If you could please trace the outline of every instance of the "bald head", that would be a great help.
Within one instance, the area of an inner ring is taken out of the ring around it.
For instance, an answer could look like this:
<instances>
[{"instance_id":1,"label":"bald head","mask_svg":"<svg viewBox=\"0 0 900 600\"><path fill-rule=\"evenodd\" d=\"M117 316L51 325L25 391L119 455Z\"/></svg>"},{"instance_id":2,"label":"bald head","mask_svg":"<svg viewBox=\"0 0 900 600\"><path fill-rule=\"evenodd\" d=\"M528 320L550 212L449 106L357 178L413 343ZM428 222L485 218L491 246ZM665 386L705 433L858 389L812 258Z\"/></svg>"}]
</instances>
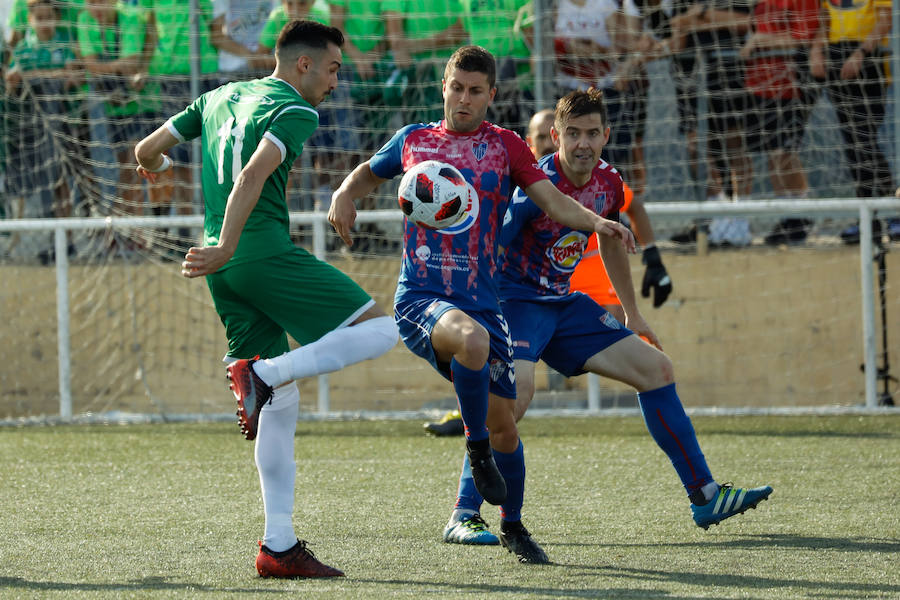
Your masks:
<instances>
[{"instance_id":1,"label":"bald head","mask_svg":"<svg viewBox=\"0 0 900 600\"><path fill-rule=\"evenodd\" d=\"M529 123L526 137L526 141L536 158L555 152L556 148L551 138L550 130L554 123L555 113L552 109L544 109L534 114Z\"/></svg>"}]
</instances>

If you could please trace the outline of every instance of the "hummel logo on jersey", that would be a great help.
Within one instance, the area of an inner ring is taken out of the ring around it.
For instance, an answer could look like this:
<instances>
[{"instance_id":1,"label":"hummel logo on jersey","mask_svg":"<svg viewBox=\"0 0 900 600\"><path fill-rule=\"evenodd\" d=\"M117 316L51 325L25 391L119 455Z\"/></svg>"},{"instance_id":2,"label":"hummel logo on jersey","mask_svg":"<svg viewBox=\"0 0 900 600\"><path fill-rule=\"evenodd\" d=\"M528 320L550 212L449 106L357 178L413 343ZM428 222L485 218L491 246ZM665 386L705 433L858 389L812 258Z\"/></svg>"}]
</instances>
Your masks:
<instances>
[{"instance_id":1,"label":"hummel logo on jersey","mask_svg":"<svg viewBox=\"0 0 900 600\"><path fill-rule=\"evenodd\" d=\"M419 146L412 146L410 150L414 152L431 153L439 153L441 150L438 148L434 148Z\"/></svg>"}]
</instances>

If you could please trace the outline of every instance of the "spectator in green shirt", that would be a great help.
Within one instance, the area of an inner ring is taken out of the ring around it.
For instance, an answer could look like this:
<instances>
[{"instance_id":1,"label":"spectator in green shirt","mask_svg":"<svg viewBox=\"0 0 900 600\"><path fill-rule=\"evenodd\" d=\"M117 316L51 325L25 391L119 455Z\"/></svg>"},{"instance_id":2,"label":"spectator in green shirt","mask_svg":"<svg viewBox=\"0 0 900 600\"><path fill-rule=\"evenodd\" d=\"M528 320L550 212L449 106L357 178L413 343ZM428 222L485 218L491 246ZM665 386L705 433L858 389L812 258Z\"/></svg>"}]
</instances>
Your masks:
<instances>
[{"instance_id":1,"label":"spectator in green shirt","mask_svg":"<svg viewBox=\"0 0 900 600\"><path fill-rule=\"evenodd\" d=\"M319 118L319 127L306 144L312 151L312 159L317 178L313 183L314 187L313 202L309 202L307 198L301 198L299 208L303 210L312 210L315 204L326 209L333 189L347 171L347 165L352 162L351 154L359 150L359 142L354 125L357 121L349 109L349 83L345 77L347 70L342 67L337 87L330 95L329 102L317 107ZM261 33L259 47L269 57L271 69L275 64L272 50L282 29L288 22L296 20L310 20L326 25L330 25L330 6L323 0L282 0L271 13Z\"/></svg>"},{"instance_id":2,"label":"spectator in green shirt","mask_svg":"<svg viewBox=\"0 0 900 600\"><path fill-rule=\"evenodd\" d=\"M191 2L184 0L137 0L141 7L148 11L147 27L156 40L156 46L149 66L148 75L151 80L158 80L160 86L161 114L168 115L178 113L191 102L191 63L195 58L199 63L199 90L201 94L218 86L218 54L214 42L213 30L214 12L211 0L197 0L197 18L196 22L198 57L192 56L191 43L192 30L191 15ZM160 178L158 184L167 189L172 186L171 201L177 214L190 214L194 213L193 200L193 178L191 144L182 144L172 149L171 157L175 164L173 169ZM189 230L182 228L178 233L179 240L169 242L173 255L181 255L184 246L191 246ZM160 214L168 214L168 206L156 206L153 211Z\"/></svg>"},{"instance_id":3,"label":"spectator in green shirt","mask_svg":"<svg viewBox=\"0 0 900 600\"><path fill-rule=\"evenodd\" d=\"M444 65L454 50L468 39L460 17L463 11L460 0L382 0L382 10L385 17L387 40L397 66L402 69L412 68L409 78L410 84L404 98L404 105L412 112L403 121L432 121L440 118L443 113L443 108L439 85Z\"/></svg>"},{"instance_id":4,"label":"spectator in green shirt","mask_svg":"<svg viewBox=\"0 0 900 600\"><path fill-rule=\"evenodd\" d=\"M263 67L267 69L275 68L275 60L273 51L280 32L287 23L293 20L311 20L326 25L330 24L329 6L322 0L281 0L271 12L260 34L258 53L264 57Z\"/></svg>"},{"instance_id":5,"label":"spectator in green shirt","mask_svg":"<svg viewBox=\"0 0 900 600\"><path fill-rule=\"evenodd\" d=\"M7 28L9 39L9 46L14 47L22 40L29 26L29 17L28 0L13 0L7 20ZM54 0L59 15L58 19L62 26L70 30L70 37L74 40L75 34L74 29L78 14L84 7L85 0Z\"/></svg>"},{"instance_id":6,"label":"spectator in green shirt","mask_svg":"<svg viewBox=\"0 0 900 600\"><path fill-rule=\"evenodd\" d=\"M28 26L13 51L10 66L5 75L8 95L7 100L8 147L7 191L11 199L11 214L17 217L67 216L71 212L70 189L65 177L75 171L73 157L67 155L63 140L72 138L72 108L77 102L76 94L83 81L68 28L61 24L59 10L53 0L29 0L27 4ZM48 247L37 253L46 262L51 254Z\"/></svg>"},{"instance_id":7,"label":"spectator in green shirt","mask_svg":"<svg viewBox=\"0 0 900 600\"><path fill-rule=\"evenodd\" d=\"M464 27L470 44L482 46L494 55L497 62L497 92L489 112L489 120L523 134L532 112L529 108L533 102L530 59L531 53L522 36L515 26L520 11L528 4L530 0L461 0Z\"/></svg>"},{"instance_id":8,"label":"spectator in green shirt","mask_svg":"<svg viewBox=\"0 0 900 600\"><path fill-rule=\"evenodd\" d=\"M89 0L87 7L78 17L78 40L81 53L94 93L105 96L105 119L109 145L115 154L118 171L118 185L112 210L118 214L135 215L143 213L143 192L140 181L131 164L131 156L134 146L147 131L140 124L139 115L146 112L144 99L136 88L134 76L146 70L148 58L145 52L146 12L139 8L118 3L114 0Z\"/></svg>"}]
</instances>

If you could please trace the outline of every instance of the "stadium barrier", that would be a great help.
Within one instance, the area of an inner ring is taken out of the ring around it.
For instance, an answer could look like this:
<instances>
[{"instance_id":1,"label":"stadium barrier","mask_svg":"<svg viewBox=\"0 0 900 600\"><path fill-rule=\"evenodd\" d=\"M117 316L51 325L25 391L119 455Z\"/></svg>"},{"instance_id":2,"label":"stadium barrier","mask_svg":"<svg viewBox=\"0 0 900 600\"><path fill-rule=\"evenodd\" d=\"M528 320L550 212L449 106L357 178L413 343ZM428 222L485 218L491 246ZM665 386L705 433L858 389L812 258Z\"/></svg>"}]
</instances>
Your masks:
<instances>
[{"instance_id":1,"label":"stadium barrier","mask_svg":"<svg viewBox=\"0 0 900 600\"><path fill-rule=\"evenodd\" d=\"M20 234L52 232L55 247L55 280L42 275L50 270L32 263L0 263L6 271L2 293L5 327L12 330L15 342L6 345L0 356L1 420L54 419L66 421L92 415L144 415L165 420L220 417L225 395L221 366L212 357L224 354L225 339L204 286L180 278L177 255L166 262L155 254L103 255L93 258L80 251L71 263L67 254L73 236L202 226L202 216L0 220L0 241ZM679 258L677 250L664 249L677 289L667 310L680 310L679 292L698 301L701 315L715 311L715 304L737 303L729 333L702 352L703 336L717 325L698 315L689 323L676 323L683 313L644 311L666 346L673 346L677 371L687 375L679 388L704 398L699 404L725 409L755 406L790 406L860 405L875 410L879 403L878 308L872 218L900 213L900 200L893 198L649 204L646 209L655 220L672 217L691 221L716 216L859 215L862 241L857 250L839 245L801 248L800 265L828 256L823 272L841 272L835 280L816 283L797 267L778 273L751 273L760 264L788 264L792 252L758 245L711 254L695 273L711 268L713 255L719 257L721 274L710 272L708 280L679 279L672 262ZM317 398L314 406L303 407L324 417L363 411L413 411L446 406L452 391L424 362L413 356L401 345L371 364L358 365L300 386L304 396ZM333 237L324 212L291 213L291 225L311 228L311 252L334 263L366 287L384 308L390 307L398 266L396 254L390 258L343 256L339 250L329 251L329 237ZM588 382L586 394L576 389L574 403L562 406L597 413L603 411L597 379ZM810 340L775 351L780 337L800 336L796 330L778 329L798 318L817 333ZM399 222L399 210L359 211L357 225ZM887 288L890 321L881 326L896 330L899 295ZM734 290L741 297L704 290L701 294L689 292L692 285ZM864 369L863 386L853 383L859 350ZM55 334L56 385L47 378L54 363L49 338ZM745 350L741 338L759 338L754 342L764 350ZM798 304L808 289L818 304L807 307ZM55 325L39 317L55 304ZM860 320L846 315L852 303L861 307ZM681 368L696 354L707 364ZM848 253L858 251L856 267L845 265ZM639 281L641 267L633 262L634 280ZM768 353L778 354L774 363L762 359ZM768 255L753 254L761 246ZM829 358L818 358L827 349Z\"/></svg>"}]
</instances>

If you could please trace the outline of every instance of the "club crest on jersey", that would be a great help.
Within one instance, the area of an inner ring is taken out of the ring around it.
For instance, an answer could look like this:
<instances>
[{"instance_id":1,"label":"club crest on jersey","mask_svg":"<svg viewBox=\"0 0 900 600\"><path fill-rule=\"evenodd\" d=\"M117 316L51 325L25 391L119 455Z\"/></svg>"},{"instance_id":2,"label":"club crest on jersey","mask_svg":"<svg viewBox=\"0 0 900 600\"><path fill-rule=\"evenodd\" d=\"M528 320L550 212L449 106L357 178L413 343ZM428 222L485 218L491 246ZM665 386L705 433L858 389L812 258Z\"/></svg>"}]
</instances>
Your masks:
<instances>
[{"instance_id":1,"label":"club crest on jersey","mask_svg":"<svg viewBox=\"0 0 900 600\"><path fill-rule=\"evenodd\" d=\"M478 194L473 185L467 181L467 187L469 192L467 205L462 215L459 220L455 225L439 230L433 230L437 233L448 235L454 235L467 230L477 221L479 214L479 199Z\"/></svg>"},{"instance_id":2,"label":"club crest on jersey","mask_svg":"<svg viewBox=\"0 0 900 600\"><path fill-rule=\"evenodd\" d=\"M607 193L605 192L600 192L594 200L594 211L599 214L603 214L603 212L606 206L607 197Z\"/></svg>"},{"instance_id":3,"label":"club crest on jersey","mask_svg":"<svg viewBox=\"0 0 900 600\"><path fill-rule=\"evenodd\" d=\"M229 102L239 104L248 104L269 105L275 103L272 99L264 95L243 95L236 91L229 96Z\"/></svg>"},{"instance_id":4,"label":"club crest on jersey","mask_svg":"<svg viewBox=\"0 0 900 600\"><path fill-rule=\"evenodd\" d=\"M618 330L622 328L622 326L617 319L607 312L603 312L605 313L599 318L601 322L605 326L610 329Z\"/></svg>"},{"instance_id":5,"label":"club crest on jersey","mask_svg":"<svg viewBox=\"0 0 900 600\"><path fill-rule=\"evenodd\" d=\"M473 144L472 148L473 154L476 160L480 161L486 156L488 145L486 142L479 142L481 143Z\"/></svg>"},{"instance_id":6,"label":"club crest on jersey","mask_svg":"<svg viewBox=\"0 0 900 600\"><path fill-rule=\"evenodd\" d=\"M500 381L505 375L510 381L510 383L515 383L514 366L512 363L508 363L496 358L491 360L489 367L490 379L495 382Z\"/></svg>"},{"instance_id":7,"label":"club crest on jersey","mask_svg":"<svg viewBox=\"0 0 900 600\"><path fill-rule=\"evenodd\" d=\"M588 239L584 234L578 231L571 231L561 237L551 246L546 250L546 254L554 268L561 272L568 273L573 272L582 255Z\"/></svg>"}]
</instances>

